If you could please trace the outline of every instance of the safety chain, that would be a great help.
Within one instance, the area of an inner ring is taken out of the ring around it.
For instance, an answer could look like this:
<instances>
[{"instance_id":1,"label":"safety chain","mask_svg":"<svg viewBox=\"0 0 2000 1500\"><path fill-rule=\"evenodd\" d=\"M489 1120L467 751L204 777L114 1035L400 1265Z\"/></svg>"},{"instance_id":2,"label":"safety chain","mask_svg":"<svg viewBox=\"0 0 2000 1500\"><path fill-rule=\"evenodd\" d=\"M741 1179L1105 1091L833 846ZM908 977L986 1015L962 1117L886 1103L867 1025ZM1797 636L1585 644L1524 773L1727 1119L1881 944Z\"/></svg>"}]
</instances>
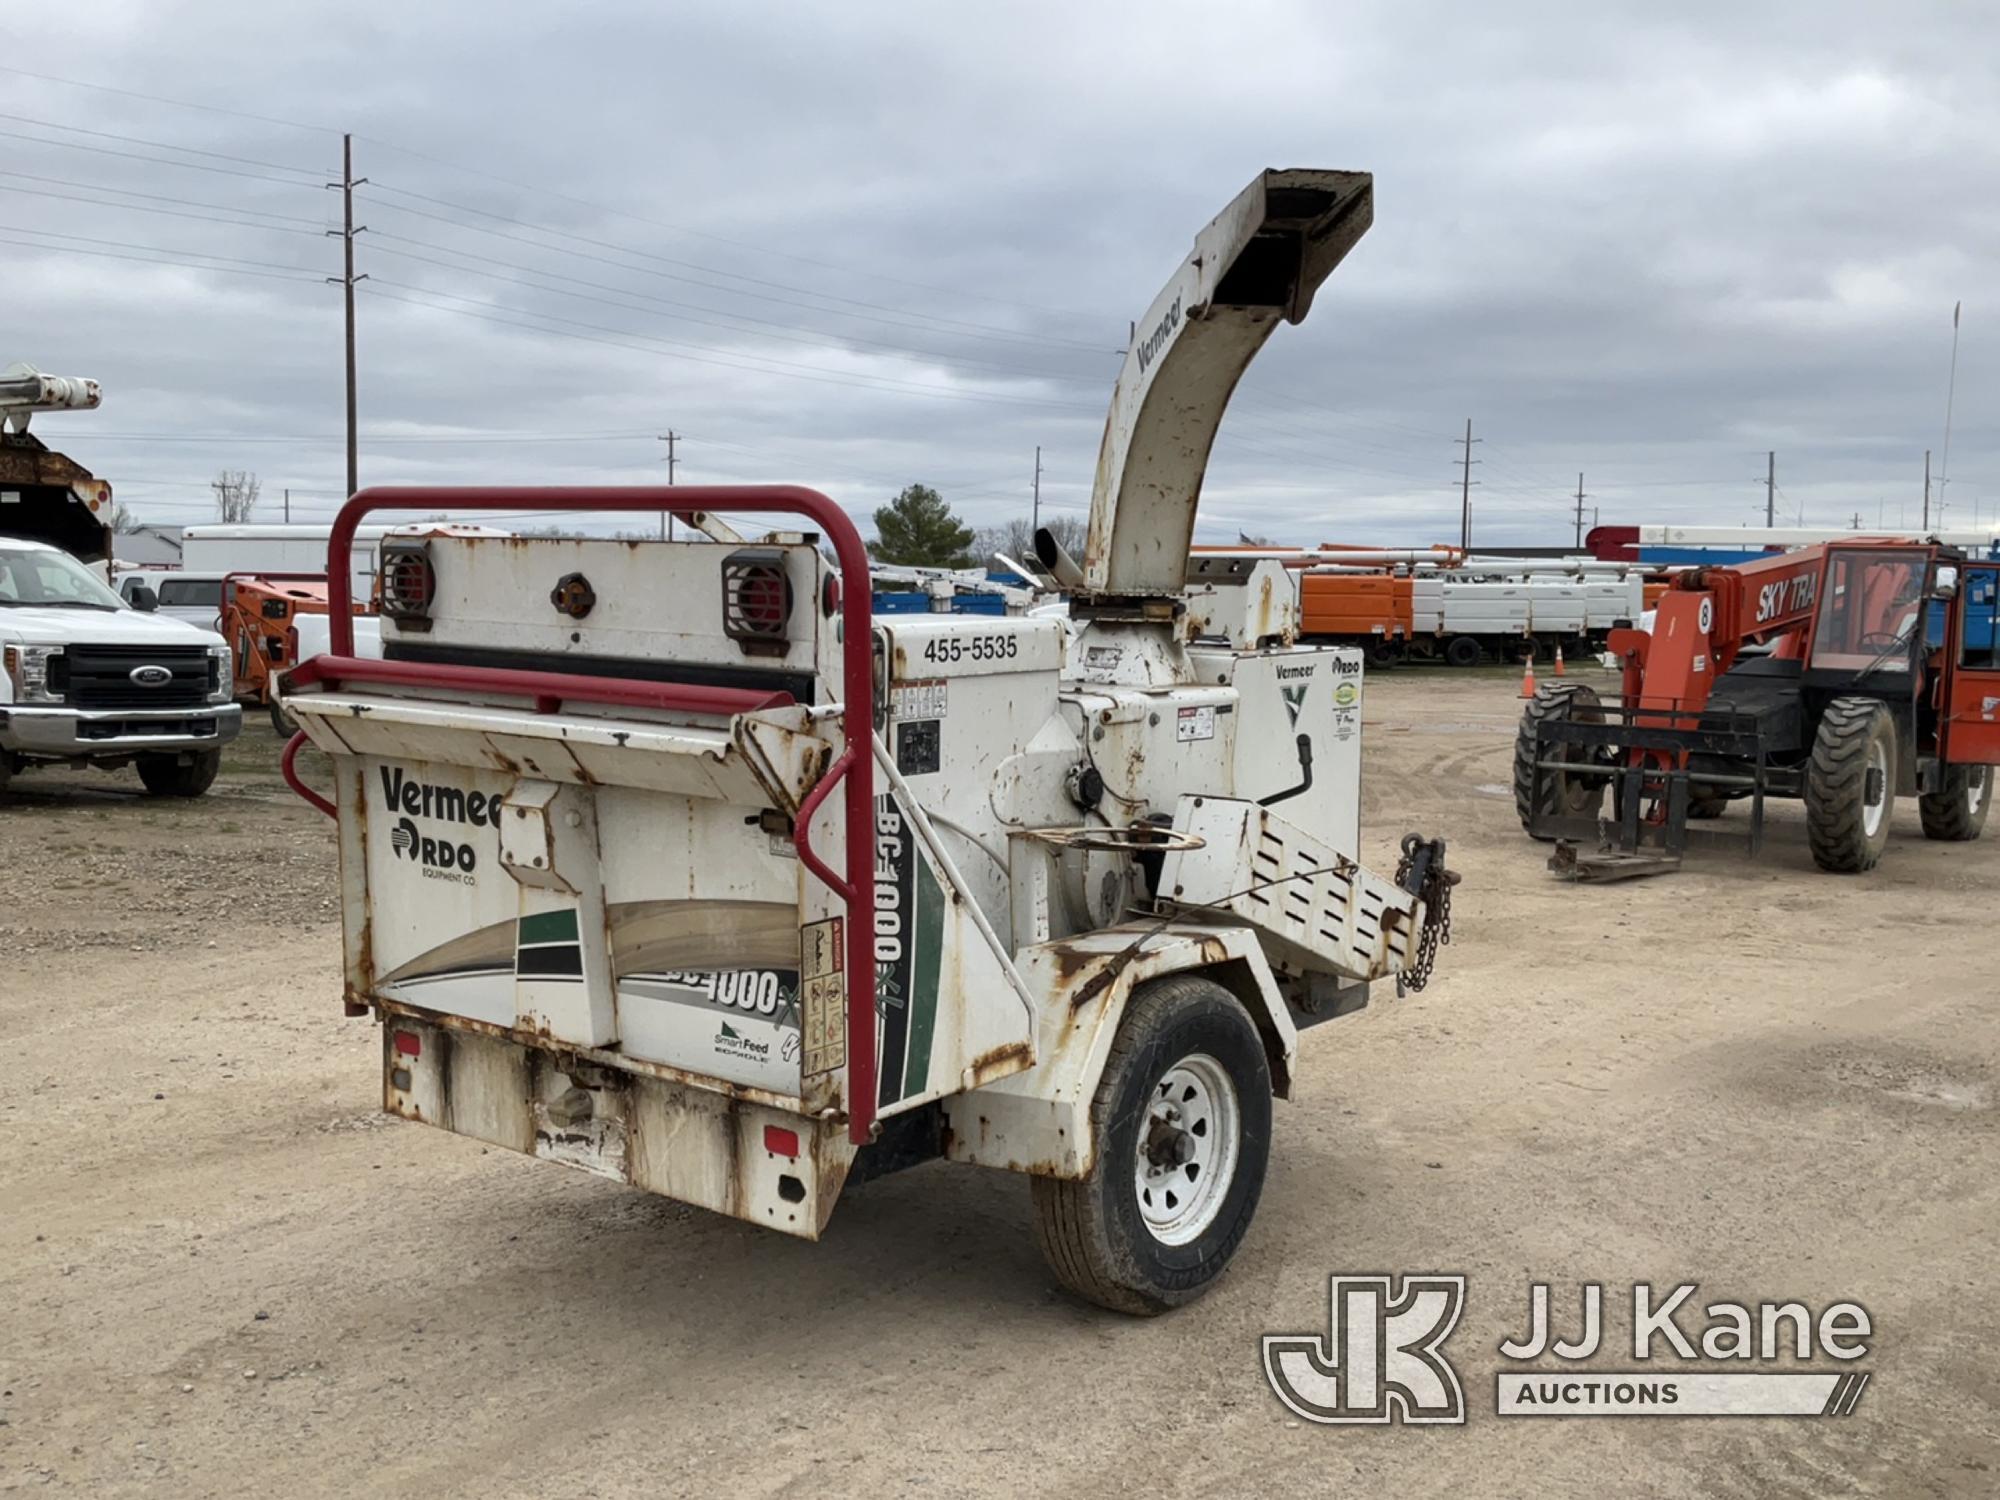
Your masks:
<instances>
[{"instance_id":1,"label":"safety chain","mask_svg":"<svg viewBox=\"0 0 2000 1500\"><path fill-rule=\"evenodd\" d=\"M1413 954L1405 969L1397 977L1398 993L1423 991L1430 979L1438 948L1451 942L1451 892L1461 877L1444 866L1445 846L1443 840L1428 841L1413 833L1405 835L1395 879L1399 887L1413 892L1424 905L1424 916ZM1421 871L1414 890L1410 883L1421 863Z\"/></svg>"}]
</instances>

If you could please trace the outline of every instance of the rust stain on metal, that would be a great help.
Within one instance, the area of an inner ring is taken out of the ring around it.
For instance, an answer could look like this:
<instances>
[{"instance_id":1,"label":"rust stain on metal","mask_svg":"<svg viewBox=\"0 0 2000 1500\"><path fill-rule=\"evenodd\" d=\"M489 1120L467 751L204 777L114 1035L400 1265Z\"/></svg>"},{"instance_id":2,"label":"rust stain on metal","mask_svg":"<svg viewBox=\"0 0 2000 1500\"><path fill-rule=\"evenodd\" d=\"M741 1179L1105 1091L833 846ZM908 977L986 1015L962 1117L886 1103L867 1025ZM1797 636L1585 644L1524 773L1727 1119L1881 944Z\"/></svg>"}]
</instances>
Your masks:
<instances>
[{"instance_id":1,"label":"rust stain on metal","mask_svg":"<svg viewBox=\"0 0 2000 1500\"><path fill-rule=\"evenodd\" d=\"M1030 1043L1023 1041L992 1048L971 1060L963 1071L962 1084L963 1088L977 1088L986 1083L1018 1071L1032 1060L1033 1051Z\"/></svg>"}]
</instances>

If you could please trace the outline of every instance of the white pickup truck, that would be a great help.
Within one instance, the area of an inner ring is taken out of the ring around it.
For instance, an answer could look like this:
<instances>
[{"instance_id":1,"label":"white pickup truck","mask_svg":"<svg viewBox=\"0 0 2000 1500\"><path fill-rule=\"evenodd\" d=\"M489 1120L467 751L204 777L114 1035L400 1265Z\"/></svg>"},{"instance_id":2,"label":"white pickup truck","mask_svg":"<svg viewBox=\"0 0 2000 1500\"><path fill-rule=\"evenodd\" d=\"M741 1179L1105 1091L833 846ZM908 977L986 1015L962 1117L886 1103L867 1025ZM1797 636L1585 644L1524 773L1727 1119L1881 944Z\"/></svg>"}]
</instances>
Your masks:
<instances>
[{"instance_id":1,"label":"white pickup truck","mask_svg":"<svg viewBox=\"0 0 2000 1500\"><path fill-rule=\"evenodd\" d=\"M134 764L147 790L156 795L195 797L208 790L219 769L221 747L241 733L241 708L231 701L233 681L227 647L215 632L149 611L150 593L140 593L136 606L119 597L89 566L58 547L38 541L0 536L0 779L2 792L13 774L34 764L73 763L115 769Z\"/></svg>"}]
</instances>

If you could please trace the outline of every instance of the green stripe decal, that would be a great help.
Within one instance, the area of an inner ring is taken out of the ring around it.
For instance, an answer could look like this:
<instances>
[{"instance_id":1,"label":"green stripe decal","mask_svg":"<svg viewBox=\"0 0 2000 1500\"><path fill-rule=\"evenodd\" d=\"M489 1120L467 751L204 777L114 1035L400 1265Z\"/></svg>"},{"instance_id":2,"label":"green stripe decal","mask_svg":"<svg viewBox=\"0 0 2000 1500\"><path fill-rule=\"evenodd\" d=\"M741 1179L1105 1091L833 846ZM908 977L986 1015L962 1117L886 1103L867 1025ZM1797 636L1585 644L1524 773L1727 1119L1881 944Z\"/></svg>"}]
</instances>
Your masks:
<instances>
[{"instance_id":1,"label":"green stripe decal","mask_svg":"<svg viewBox=\"0 0 2000 1500\"><path fill-rule=\"evenodd\" d=\"M914 880L913 964L911 1006L903 1092L905 1098L924 1092L927 1086L938 998L944 909L944 894L927 859L919 851Z\"/></svg>"},{"instance_id":2,"label":"green stripe decal","mask_svg":"<svg viewBox=\"0 0 2000 1500\"><path fill-rule=\"evenodd\" d=\"M519 919L518 941L520 945L563 942L577 942L579 938L577 914L574 908L525 915Z\"/></svg>"}]
</instances>

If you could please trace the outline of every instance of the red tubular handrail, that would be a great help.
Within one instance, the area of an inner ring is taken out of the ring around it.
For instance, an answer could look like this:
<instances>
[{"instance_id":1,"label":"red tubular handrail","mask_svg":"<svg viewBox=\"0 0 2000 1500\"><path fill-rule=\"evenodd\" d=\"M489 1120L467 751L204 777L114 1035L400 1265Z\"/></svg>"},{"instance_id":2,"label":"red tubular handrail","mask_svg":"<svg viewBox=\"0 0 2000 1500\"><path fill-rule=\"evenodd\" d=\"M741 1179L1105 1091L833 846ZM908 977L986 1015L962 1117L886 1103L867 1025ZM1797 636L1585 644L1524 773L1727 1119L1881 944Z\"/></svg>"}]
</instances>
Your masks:
<instances>
[{"instance_id":1,"label":"red tubular handrail","mask_svg":"<svg viewBox=\"0 0 2000 1500\"><path fill-rule=\"evenodd\" d=\"M843 750L805 799L795 820L794 841L801 863L845 903L846 1047L849 1141L865 1145L874 1134L877 1103L873 840L874 798L871 586L866 548L852 520L825 494L797 485L740 486L538 487L378 487L360 490L342 507L329 536L327 568L330 652L294 668L287 682L294 687L330 680L421 686L531 698L538 711L550 712L565 699L726 715L788 701L787 695L550 673L357 659L354 650L350 563L355 534L364 516L381 511L432 513L442 510L678 512L709 511L792 514L811 518L834 546L841 573ZM846 873L837 873L810 847L810 821L837 783L847 781L844 815ZM292 776L297 739L287 749L287 780L309 801L325 804Z\"/></svg>"},{"instance_id":2,"label":"red tubular handrail","mask_svg":"<svg viewBox=\"0 0 2000 1500\"><path fill-rule=\"evenodd\" d=\"M325 815L336 820L338 816L335 804L305 784L297 770L295 762L299 751L310 742L304 731L297 731L288 741L281 755L281 769L284 779L294 792Z\"/></svg>"},{"instance_id":3,"label":"red tubular handrail","mask_svg":"<svg viewBox=\"0 0 2000 1500\"><path fill-rule=\"evenodd\" d=\"M460 667L428 663L321 654L298 665L287 677L288 688L355 683L454 689L532 699L537 712L554 713L563 701L727 715L793 704L790 692L667 683L526 670Z\"/></svg>"}]
</instances>

